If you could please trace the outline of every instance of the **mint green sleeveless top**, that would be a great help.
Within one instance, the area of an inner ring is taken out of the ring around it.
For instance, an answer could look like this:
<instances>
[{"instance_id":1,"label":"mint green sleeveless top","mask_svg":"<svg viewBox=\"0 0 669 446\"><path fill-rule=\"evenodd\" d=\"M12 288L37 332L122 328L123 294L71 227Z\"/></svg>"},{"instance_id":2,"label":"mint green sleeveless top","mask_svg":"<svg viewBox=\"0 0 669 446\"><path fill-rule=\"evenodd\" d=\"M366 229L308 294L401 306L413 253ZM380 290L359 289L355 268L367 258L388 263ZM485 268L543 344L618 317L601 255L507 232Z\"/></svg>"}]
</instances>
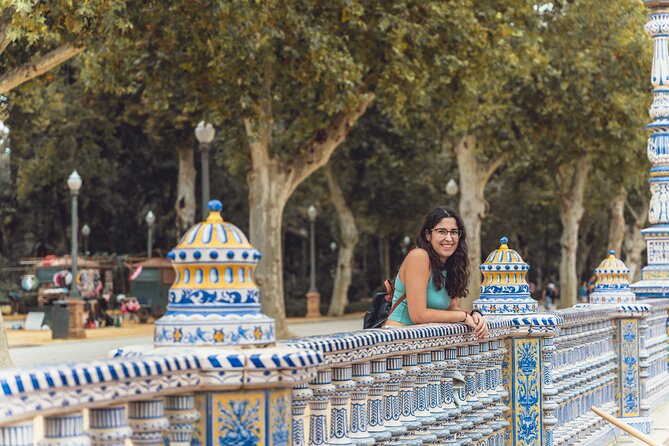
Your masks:
<instances>
[{"instance_id":1,"label":"mint green sleeveless top","mask_svg":"<svg viewBox=\"0 0 669 446\"><path fill-rule=\"evenodd\" d=\"M448 309L451 301L448 293L445 288L437 291L433 283L432 274L430 274L430 278L427 287L427 307L433 309L444 310ZM414 325L413 321L410 319L407 300L406 297L397 307L388 319L394 321L408 325ZM393 305L406 291L405 285L400 279L400 275L397 274L394 284L394 294L392 302ZM444 276L447 274L444 271Z\"/></svg>"}]
</instances>

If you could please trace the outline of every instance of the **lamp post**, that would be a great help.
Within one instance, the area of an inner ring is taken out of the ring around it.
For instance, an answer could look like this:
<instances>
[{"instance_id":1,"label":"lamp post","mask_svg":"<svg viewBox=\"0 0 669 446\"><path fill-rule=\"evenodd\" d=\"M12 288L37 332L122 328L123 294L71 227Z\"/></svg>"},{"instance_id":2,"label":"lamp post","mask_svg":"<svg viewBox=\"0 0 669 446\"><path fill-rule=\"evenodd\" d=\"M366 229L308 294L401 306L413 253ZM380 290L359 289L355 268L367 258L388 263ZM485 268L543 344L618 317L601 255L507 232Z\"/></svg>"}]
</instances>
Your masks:
<instances>
[{"instance_id":1,"label":"lamp post","mask_svg":"<svg viewBox=\"0 0 669 446\"><path fill-rule=\"evenodd\" d=\"M78 298L80 297L77 285L77 278L78 272L77 257L78 245L77 241L78 227L78 211L77 207L78 203L77 199L82 183L82 179L76 170L74 170L67 179L67 183L71 196L71 222L72 226L71 231L71 258L72 280L70 294L70 298Z\"/></svg>"},{"instance_id":2,"label":"lamp post","mask_svg":"<svg viewBox=\"0 0 669 446\"><path fill-rule=\"evenodd\" d=\"M411 240L409 236L404 236L401 243L401 251L403 255L406 255L409 246L411 242Z\"/></svg>"},{"instance_id":3,"label":"lamp post","mask_svg":"<svg viewBox=\"0 0 669 446\"><path fill-rule=\"evenodd\" d=\"M153 229L156 219L154 214L150 209L145 216L145 220L147 224L148 231L147 240L147 257L150 258L152 257L152 245Z\"/></svg>"},{"instance_id":4,"label":"lamp post","mask_svg":"<svg viewBox=\"0 0 669 446\"><path fill-rule=\"evenodd\" d=\"M205 220L208 214L208 204L210 195L209 186L209 152L211 147L211 143L215 135L215 130L212 124L201 120L195 129L195 135L199 143L199 148L201 152L201 176L202 202L201 206L202 212L202 219Z\"/></svg>"},{"instance_id":5,"label":"lamp post","mask_svg":"<svg viewBox=\"0 0 669 446\"><path fill-rule=\"evenodd\" d=\"M309 290L306 295L307 297L307 312L306 317L320 317L320 294L317 290L316 285L315 245L315 222L318 213L316 209L313 205L308 208L307 213L310 224L310 285Z\"/></svg>"},{"instance_id":6,"label":"lamp post","mask_svg":"<svg viewBox=\"0 0 669 446\"><path fill-rule=\"evenodd\" d=\"M447 182L445 189L446 192L448 196L453 197L457 195L459 191L459 187L457 182L452 178Z\"/></svg>"},{"instance_id":7,"label":"lamp post","mask_svg":"<svg viewBox=\"0 0 669 446\"><path fill-rule=\"evenodd\" d=\"M302 277L306 279L308 273L307 270L307 241L309 236L309 232L304 228L299 229L299 233L302 238Z\"/></svg>"},{"instance_id":8,"label":"lamp post","mask_svg":"<svg viewBox=\"0 0 669 446\"><path fill-rule=\"evenodd\" d=\"M81 230L82 236L83 236L84 248L83 253L85 256L89 256L88 249L88 238L91 232L89 225L85 224L84 224Z\"/></svg>"},{"instance_id":9,"label":"lamp post","mask_svg":"<svg viewBox=\"0 0 669 446\"><path fill-rule=\"evenodd\" d=\"M76 169L68 176L67 183L71 196L71 261L72 279L68 302L60 302L61 305L66 304L67 308L67 332L65 333L64 327L59 326L52 329L52 338L86 338L85 331L83 327L83 308L84 304L80 297L77 279L78 274L77 253L78 249L77 242L79 229L78 228L78 221L77 198L82 184L82 180Z\"/></svg>"}]
</instances>

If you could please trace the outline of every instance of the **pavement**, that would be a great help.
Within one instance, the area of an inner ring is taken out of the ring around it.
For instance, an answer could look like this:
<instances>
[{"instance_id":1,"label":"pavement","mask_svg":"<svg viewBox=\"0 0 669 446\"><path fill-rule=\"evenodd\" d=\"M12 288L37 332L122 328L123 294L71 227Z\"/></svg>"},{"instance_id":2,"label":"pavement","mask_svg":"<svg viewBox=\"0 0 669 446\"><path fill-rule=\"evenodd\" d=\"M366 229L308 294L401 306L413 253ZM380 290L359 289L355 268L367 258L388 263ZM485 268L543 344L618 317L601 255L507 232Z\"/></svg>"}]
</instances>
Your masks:
<instances>
[{"instance_id":1,"label":"pavement","mask_svg":"<svg viewBox=\"0 0 669 446\"><path fill-rule=\"evenodd\" d=\"M651 418L653 422L653 430L649 437L658 445L666 446L669 445L669 400L655 410L651 413ZM648 444L634 437L627 435L617 436L617 439L608 446L643 446Z\"/></svg>"},{"instance_id":2,"label":"pavement","mask_svg":"<svg viewBox=\"0 0 669 446\"><path fill-rule=\"evenodd\" d=\"M154 323L141 323L133 321L127 321L120 327L104 327L93 329L86 329L86 339L52 339L51 330L42 330L6 329L10 349L15 348L50 345L62 343L124 338L153 337ZM362 328L363 313L352 313L337 317L293 318L286 319L290 330L298 337L350 331ZM5 320L6 327L12 327L8 322L16 320L16 316Z\"/></svg>"}]
</instances>

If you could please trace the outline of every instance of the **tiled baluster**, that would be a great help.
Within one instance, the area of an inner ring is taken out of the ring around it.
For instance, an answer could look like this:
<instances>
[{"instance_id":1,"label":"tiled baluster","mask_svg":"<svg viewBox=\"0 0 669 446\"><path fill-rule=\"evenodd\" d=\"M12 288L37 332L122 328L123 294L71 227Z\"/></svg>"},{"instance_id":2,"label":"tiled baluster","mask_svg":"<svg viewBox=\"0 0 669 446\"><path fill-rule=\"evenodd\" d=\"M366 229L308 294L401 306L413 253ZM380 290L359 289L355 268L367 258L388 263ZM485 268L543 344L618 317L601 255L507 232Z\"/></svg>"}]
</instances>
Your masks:
<instances>
[{"instance_id":1,"label":"tiled baluster","mask_svg":"<svg viewBox=\"0 0 669 446\"><path fill-rule=\"evenodd\" d=\"M486 381L487 362L490 356L489 351L489 341L483 341L478 344L470 345L470 354L478 355L478 361L475 361L476 385L476 392L477 396L483 405L485 410L492 402L492 400L488 393L488 387Z\"/></svg>"},{"instance_id":2,"label":"tiled baluster","mask_svg":"<svg viewBox=\"0 0 669 446\"><path fill-rule=\"evenodd\" d=\"M309 401L310 414L309 425L309 446L320 445L326 445L330 444L329 442L327 424L327 407L331 396L335 390L335 386L331 384L332 370L319 370L315 379L309 383L313 392L313 396Z\"/></svg>"},{"instance_id":3,"label":"tiled baluster","mask_svg":"<svg viewBox=\"0 0 669 446\"><path fill-rule=\"evenodd\" d=\"M28 421L22 422L0 427L0 446L33 446L33 436L34 424L32 419Z\"/></svg>"},{"instance_id":4,"label":"tiled baluster","mask_svg":"<svg viewBox=\"0 0 669 446\"><path fill-rule=\"evenodd\" d=\"M645 317L640 318L639 323L639 344L640 348L639 353L639 361L640 371L639 375L640 387L640 396L639 394L640 403L639 407L640 411L640 417L650 419L650 406L647 394L647 387L648 379L650 375L649 370L649 353L646 347L649 340L648 333L649 329L648 320L649 315L647 313Z\"/></svg>"},{"instance_id":5,"label":"tiled baluster","mask_svg":"<svg viewBox=\"0 0 669 446\"><path fill-rule=\"evenodd\" d=\"M399 438L403 445L419 445L423 443L418 439L416 431L422 426L415 415L416 405L415 395L416 379L421 370L417 365L417 354L407 354L403 356L403 367L405 374L401 382L399 392L400 417L400 421L408 430Z\"/></svg>"},{"instance_id":6,"label":"tiled baluster","mask_svg":"<svg viewBox=\"0 0 669 446\"><path fill-rule=\"evenodd\" d=\"M356 445L367 446L371 446L376 442L367 430L367 398L370 388L375 382L371 375L371 366L370 362L353 364L352 369L352 378L356 385L351 397L351 409L350 438ZM379 410L379 414L382 421L382 410ZM381 400L379 400L379 407L381 404Z\"/></svg>"},{"instance_id":7,"label":"tiled baluster","mask_svg":"<svg viewBox=\"0 0 669 446\"><path fill-rule=\"evenodd\" d=\"M390 379L390 375L387 371L387 363L386 359L371 360L371 377L375 380L370 388L367 409L368 432L376 442L383 442L391 439L391 434L384 425L384 395L386 384Z\"/></svg>"},{"instance_id":8,"label":"tiled baluster","mask_svg":"<svg viewBox=\"0 0 669 446\"><path fill-rule=\"evenodd\" d=\"M493 430L487 444L494 446L497 442L498 437L502 428L501 417L503 412L499 407L499 403L501 399L495 380L495 375L496 359L498 355L498 347L497 340L493 339L487 342L488 346L487 358L485 362L485 383L489 400L490 398L489 410L493 417L488 423L489 427Z\"/></svg>"},{"instance_id":9,"label":"tiled baluster","mask_svg":"<svg viewBox=\"0 0 669 446\"><path fill-rule=\"evenodd\" d=\"M352 366L346 366L344 367L337 367L333 368L332 383L336 389L331 399L330 436L330 445L344 445L346 446L353 445L349 437L349 429L348 406L352 390L355 388L355 383L352 379Z\"/></svg>"},{"instance_id":10,"label":"tiled baluster","mask_svg":"<svg viewBox=\"0 0 669 446\"><path fill-rule=\"evenodd\" d=\"M131 437L132 432L127 423L126 410L126 404L89 410L89 428L88 433L92 446L124 446L126 440Z\"/></svg>"},{"instance_id":11,"label":"tiled baluster","mask_svg":"<svg viewBox=\"0 0 669 446\"><path fill-rule=\"evenodd\" d=\"M425 444L431 443L437 441L437 435L431 431L431 427L436 424L436 418L429 412L430 398L428 384L431 375L435 368L432 362L432 356L430 351L418 353L417 358L417 364L419 371L416 377L416 383L414 395L415 407L415 416L421 425L416 432L417 437Z\"/></svg>"},{"instance_id":12,"label":"tiled baluster","mask_svg":"<svg viewBox=\"0 0 669 446\"><path fill-rule=\"evenodd\" d=\"M293 446L305 446L304 425L304 415L308 400L312 398L313 393L306 383L295 386L292 391L292 430Z\"/></svg>"},{"instance_id":13,"label":"tiled baluster","mask_svg":"<svg viewBox=\"0 0 669 446\"><path fill-rule=\"evenodd\" d=\"M483 418L484 424L479 426L479 430L483 435L483 439L479 441L487 445L494 430L493 426L495 416L491 407L493 402L490 389L488 376L489 362L491 358L490 347L490 341L484 340L479 343L480 354L476 372L477 376L477 392L484 406L479 415Z\"/></svg>"},{"instance_id":14,"label":"tiled baluster","mask_svg":"<svg viewBox=\"0 0 669 446\"><path fill-rule=\"evenodd\" d=\"M557 389L553 386L552 379L552 368L553 354L555 350L554 341L554 337L543 338L542 349L544 370L543 382L544 380L543 393L544 427L545 431L545 446L553 446L554 443L553 432L554 427L557 423L557 419L555 416L555 412L558 406L554 398L558 393Z\"/></svg>"},{"instance_id":15,"label":"tiled baluster","mask_svg":"<svg viewBox=\"0 0 669 446\"><path fill-rule=\"evenodd\" d=\"M430 427L431 432L438 436L438 442L449 434L449 430L445 424L448 418L448 414L444 408L444 400L441 387L443 374L446 367L445 358L445 353L443 349L431 351L431 358L433 367L428 380L428 394L429 398L428 409L437 422Z\"/></svg>"},{"instance_id":16,"label":"tiled baluster","mask_svg":"<svg viewBox=\"0 0 669 446\"><path fill-rule=\"evenodd\" d=\"M478 371L481 358L479 354L479 344L475 343L468 346L468 354L467 358L465 376L467 391L467 400L473 410L464 415L464 419L473 423L473 427L465 434L475 442L480 441L483 436L480 426L484 420L481 414L483 411L483 400L478 397L477 384Z\"/></svg>"},{"instance_id":17,"label":"tiled baluster","mask_svg":"<svg viewBox=\"0 0 669 446\"><path fill-rule=\"evenodd\" d=\"M164 443L163 435L165 430L169 427L169 423L167 419L164 415L164 399L153 399L155 400L139 401L129 403L129 413L128 422L133 432L131 438L134 446L162 446Z\"/></svg>"},{"instance_id":18,"label":"tiled baluster","mask_svg":"<svg viewBox=\"0 0 669 446\"><path fill-rule=\"evenodd\" d=\"M449 416L448 420L444 423L445 427L449 429L449 434L447 437L447 444L459 444L456 439L456 435L463 427L454 421L455 418L460 416L462 412L455 402L454 375L457 371L457 349L453 347L444 349L445 355L445 365L444 372L442 376L442 387L443 407Z\"/></svg>"},{"instance_id":19,"label":"tiled baluster","mask_svg":"<svg viewBox=\"0 0 669 446\"><path fill-rule=\"evenodd\" d=\"M399 394L400 384L406 373L402 368L402 356L394 356L387 359L387 371L391 377L385 385L384 396L384 423L386 430L390 432L393 437L398 437L406 432L407 428L400 420L400 407Z\"/></svg>"},{"instance_id":20,"label":"tiled baluster","mask_svg":"<svg viewBox=\"0 0 669 446\"><path fill-rule=\"evenodd\" d=\"M167 430L167 435L170 446L190 446L193 432L195 427L195 423L199 420L200 416L199 412L194 407L194 394L186 394L184 395L170 396L166 397L165 413L169 422L169 426Z\"/></svg>"},{"instance_id":21,"label":"tiled baluster","mask_svg":"<svg viewBox=\"0 0 669 446\"><path fill-rule=\"evenodd\" d=\"M90 440L83 430L83 413L71 413L73 414L49 416L44 418L44 438L38 442L38 446L90 446Z\"/></svg>"},{"instance_id":22,"label":"tiled baluster","mask_svg":"<svg viewBox=\"0 0 669 446\"><path fill-rule=\"evenodd\" d=\"M496 406L501 413L499 417L499 421L501 425L501 430L498 436L498 442L502 442L506 436L506 431L510 425L506 418L508 418L506 414L510 409L508 405L509 399L509 395L503 381L503 363L507 352L504 341L499 339L495 341L492 341L496 343L496 355L494 360L495 366L493 375L495 388L500 397L500 399Z\"/></svg>"}]
</instances>

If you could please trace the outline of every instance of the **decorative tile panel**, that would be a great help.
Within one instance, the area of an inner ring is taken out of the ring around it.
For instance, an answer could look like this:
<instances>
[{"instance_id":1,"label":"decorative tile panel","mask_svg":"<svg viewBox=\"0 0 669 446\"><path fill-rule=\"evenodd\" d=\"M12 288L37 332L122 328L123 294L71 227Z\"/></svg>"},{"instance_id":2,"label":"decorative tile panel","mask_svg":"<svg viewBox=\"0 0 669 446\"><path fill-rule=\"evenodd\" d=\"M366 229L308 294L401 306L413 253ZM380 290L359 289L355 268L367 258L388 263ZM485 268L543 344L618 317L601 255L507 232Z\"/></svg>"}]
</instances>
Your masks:
<instances>
[{"instance_id":1,"label":"decorative tile panel","mask_svg":"<svg viewBox=\"0 0 669 446\"><path fill-rule=\"evenodd\" d=\"M513 339L512 344L512 363L513 367L512 380L512 407L514 419L512 421L512 443L517 446L541 446L543 441L543 425L541 384L542 380L540 339Z\"/></svg>"},{"instance_id":2,"label":"decorative tile panel","mask_svg":"<svg viewBox=\"0 0 669 446\"><path fill-rule=\"evenodd\" d=\"M620 344L619 357L620 370L619 375L619 391L620 399L619 404L620 416L625 417L634 417L640 415L640 386L639 345L639 328L637 319L621 319L619 322L619 336L618 340Z\"/></svg>"}]
</instances>

